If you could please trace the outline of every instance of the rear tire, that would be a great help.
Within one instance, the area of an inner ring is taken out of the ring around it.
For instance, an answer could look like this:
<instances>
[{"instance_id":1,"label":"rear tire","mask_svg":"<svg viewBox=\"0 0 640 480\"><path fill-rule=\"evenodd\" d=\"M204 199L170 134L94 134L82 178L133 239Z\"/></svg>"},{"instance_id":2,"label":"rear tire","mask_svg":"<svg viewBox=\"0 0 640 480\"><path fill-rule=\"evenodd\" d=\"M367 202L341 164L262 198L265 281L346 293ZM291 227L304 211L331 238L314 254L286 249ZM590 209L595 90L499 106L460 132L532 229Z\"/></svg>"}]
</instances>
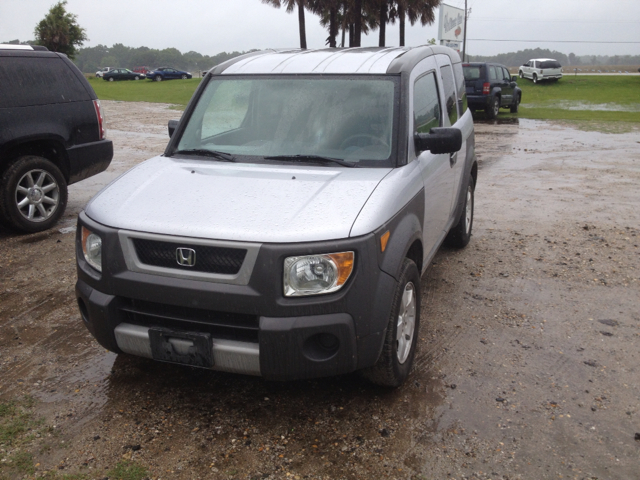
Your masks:
<instances>
[{"instance_id":1,"label":"rear tire","mask_svg":"<svg viewBox=\"0 0 640 480\"><path fill-rule=\"evenodd\" d=\"M3 221L17 230L30 233L46 230L55 224L64 213L67 203L67 182L58 167L46 158L32 155L27 155L13 160L4 172L0 181L0 217Z\"/></svg>"},{"instance_id":2,"label":"rear tire","mask_svg":"<svg viewBox=\"0 0 640 480\"><path fill-rule=\"evenodd\" d=\"M416 349L420 319L420 302L421 296L420 277L417 266L412 260L405 258L402 265L398 284L393 297L391 312L386 330L384 344L380 355L375 365L362 371L363 376L375 384L388 387L398 387L405 381L411 370Z\"/></svg>"},{"instance_id":3,"label":"rear tire","mask_svg":"<svg viewBox=\"0 0 640 480\"><path fill-rule=\"evenodd\" d=\"M113 76L112 78L111 76L108 80L109 82L113 82L114 80Z\"/></svg>"},{"instance_id":4,"label":"rear tire","mask_svg":"<svg viewBox=\"0 0 640 480\"><path fill-rule=\"evenodd\" d=\"M538 79L536 74L534 74L532 78L533 83L536 84L538 83Z\"/></svg>"},{"instance_id":5,"label":"rear tire","mask_svg":"<svg viewBox=\"0 0 640 480\"><path fill-rule=\"evenodd\" d=\"M500 103L500 98L497 96L493 96L490 101L490 103L486 108L485 112L488 119L496 119L499 113Z\"/></svg>"},{"instance_id":6,"label":"rear tire","mask_svg":"<svg viewBox=\"0 0 640 480\"><path fill-rule=\"evenodd\" d=\"M462 248L466 247L470 240L472 235L473 220L474 212L474 201L475 183L473 178L470 175L465 194L465 198L461 217L456 225L449 232L445 240L448 245L455 248Z\"/></svg>"}]
</instances>

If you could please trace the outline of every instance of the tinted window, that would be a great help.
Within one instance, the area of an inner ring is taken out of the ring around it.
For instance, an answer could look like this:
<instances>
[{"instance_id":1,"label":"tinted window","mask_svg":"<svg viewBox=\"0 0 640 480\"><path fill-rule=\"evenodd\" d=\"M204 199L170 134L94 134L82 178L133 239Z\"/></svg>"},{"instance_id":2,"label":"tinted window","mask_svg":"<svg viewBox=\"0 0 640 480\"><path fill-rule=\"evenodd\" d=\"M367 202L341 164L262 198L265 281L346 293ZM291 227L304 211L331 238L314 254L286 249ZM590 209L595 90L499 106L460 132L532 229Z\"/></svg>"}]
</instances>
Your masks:
<instances>
[{"instance_id":1,"label":"tinted window","mask_svg":"<svg viewBox=\"0 0 640 480\"><path fill-rule=\"evenodd\" d=\"M440 111L441 113L440 103L435 76L433 72L419 78L415 83L413 104L414 108L414 130L419 133L429 133L432 128L441 126L440 121Z\"/></svg>"},{"instance_id":2,"label":"tinted window","mask_svg":"<svg viewBox=\"0 0 640 480\"><path fill-rule=\"evenodd\" d=\"M561 66L559 62L557 61L545 61L541 62L538 63L540 63L540 67L538 68L548 68L546 69L553 68L561 68Z\"/></svg>"},{"instance_id":3,"label":"tinted window","mask_svg":"<svg viewBox=\"0 0 640 480\"><path fill-rule=\"evenodd\" d=\"M441 74L443 81L443 87L445 95L445 102L446 112L450 121L450 125L454 125L458 119L458 115L456 101L456 88L452 68L450 65L441 66Z\"/></svg>"},{"instance_id":4,"label":"tinted window","mask_svg":"<svg viewBox=\"0 0 640 480\"><path fill-rule=\"evenodd\" d=\"M499 77L498 73L498 69L494 66L489 66L489 80L492 81L496 81Z\"/></svg>"},{"instance_id":5,"label":"tinted window","mask_svg":"<svg viewBox=\"0 0 640 480\"><path fill-rule=\"evenodd\" d=\"M68 65L59 57L3 57L0 63L0 107L10 107L39 105L90 100L90 96L80 81Z\"/></svg>"},{"instance_id":6,"label":"tinted window","mask_svg":"<svg viewBox=\"0 0 640 480\"><path fill-rule=\"evenodd\" d=\"M455 74L457 93L458 91L458 108L459 116L462 116L466 112L467 108L467 101L465 83L465 77L463 74L463 69L462 64L458 63L453 65L454 74Z\"/></svg>"},{"instance_id":7,"label":"tinted window","mask_svg":"<svg viewBox=\"0 0 640 480\"><path fill-rule=\"evenodd\" d=\"M504 79L508 81L512 80L511 79L511 76L509 72L506 68L503 67L502 69L503 71Z\"/></svg>"},{"instance_id":8,"label":"tinted window","mask_svg":"<svg viewBox=\"0 0 640 480\"><path fill-rule=\"evenodd\" d=\"M463 67L464 73L464 80L477 80L481 78L485 78L485 66L473 66L469 65Z\"/></svg>"}]
</instances>

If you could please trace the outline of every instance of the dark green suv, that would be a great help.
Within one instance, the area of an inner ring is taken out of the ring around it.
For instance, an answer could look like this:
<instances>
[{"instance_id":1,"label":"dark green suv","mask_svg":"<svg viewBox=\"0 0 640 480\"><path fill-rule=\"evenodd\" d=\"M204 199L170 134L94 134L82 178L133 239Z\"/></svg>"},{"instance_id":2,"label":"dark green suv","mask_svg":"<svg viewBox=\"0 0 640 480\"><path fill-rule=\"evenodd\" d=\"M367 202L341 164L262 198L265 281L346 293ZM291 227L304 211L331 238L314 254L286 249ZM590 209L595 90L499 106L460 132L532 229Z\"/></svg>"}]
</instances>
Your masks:
<instances>
[{"instance_id":1,"label":"dark green suv","mask_svg":"<svg viewBox=\"0 0 640 480\"><path fill-rule=\"evenodd\" d=\"M483 63L468 63L463 65L468 107L474 112L480 110L484 111L488 119L494 119L498 116L500 108L509 108L511 113L517 113L522 96L522 91L517 85L515 76L511 76L507 68L501 64Z\"/></svg>"}]
</instances>

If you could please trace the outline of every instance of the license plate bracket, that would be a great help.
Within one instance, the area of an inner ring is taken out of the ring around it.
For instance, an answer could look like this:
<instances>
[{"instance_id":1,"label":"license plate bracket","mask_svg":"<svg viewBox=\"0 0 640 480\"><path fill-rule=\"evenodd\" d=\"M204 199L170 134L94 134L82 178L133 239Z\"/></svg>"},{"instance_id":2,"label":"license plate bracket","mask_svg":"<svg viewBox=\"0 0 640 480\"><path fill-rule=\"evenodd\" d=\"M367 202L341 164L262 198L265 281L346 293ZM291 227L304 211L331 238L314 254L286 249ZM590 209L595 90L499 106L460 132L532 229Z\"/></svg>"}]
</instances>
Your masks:
<instances>
[{"instance_id":1,"label":"license plate bracket","mask_svg":"<svg viewBox=\"0 0 640 480\"><path fill-rule=\"evenodd\" d=\"M209 368L213 367L213 357L211 337L209 333L178 331L166 328L158 327L153 327L149 329L149 335L153 359L158 360L194 366L198 367Z\"/></svg>"}]
</instances>

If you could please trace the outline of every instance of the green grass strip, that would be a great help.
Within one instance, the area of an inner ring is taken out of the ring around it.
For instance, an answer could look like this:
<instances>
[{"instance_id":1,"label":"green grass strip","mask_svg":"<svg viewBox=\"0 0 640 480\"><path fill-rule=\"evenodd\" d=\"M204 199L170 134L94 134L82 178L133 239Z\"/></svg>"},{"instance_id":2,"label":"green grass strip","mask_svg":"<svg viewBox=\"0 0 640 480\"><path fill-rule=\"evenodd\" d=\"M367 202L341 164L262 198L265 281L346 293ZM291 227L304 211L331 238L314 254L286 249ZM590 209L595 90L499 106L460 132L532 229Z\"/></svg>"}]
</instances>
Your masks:
<instances>
[{"instance_id":1,"label":"green grass strip","mask_svg":"<svg viewBox=\"0 0 640 480\"><path fill-rule=\"evenodd\" d=\"M169 80L158 82L148 80L130 81L117 81L111 82L100 79L92 78L89 81L97 95L99 99L136 102L165 103L186 106L202 79L198 78L183 80Z\"/></svg>"}]
</instances>

